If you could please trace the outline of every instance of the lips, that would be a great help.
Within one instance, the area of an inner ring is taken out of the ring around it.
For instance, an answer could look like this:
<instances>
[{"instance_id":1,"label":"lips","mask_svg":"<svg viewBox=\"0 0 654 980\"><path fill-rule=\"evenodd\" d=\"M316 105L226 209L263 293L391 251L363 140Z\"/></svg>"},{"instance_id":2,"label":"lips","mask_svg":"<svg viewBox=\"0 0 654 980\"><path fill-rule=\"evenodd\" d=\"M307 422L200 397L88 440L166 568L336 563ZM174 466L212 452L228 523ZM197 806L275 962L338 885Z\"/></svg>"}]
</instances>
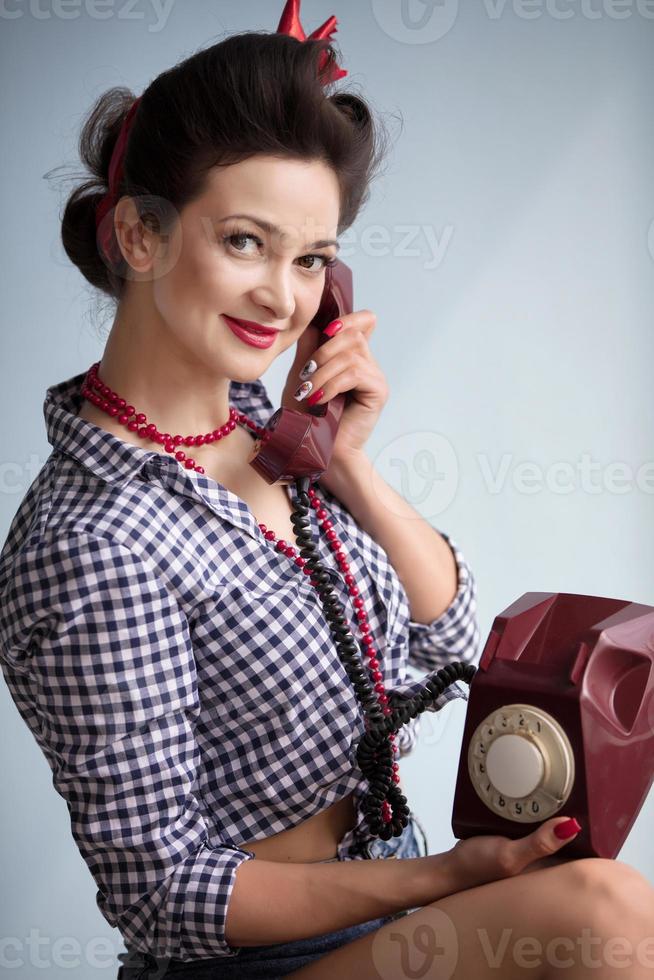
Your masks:
<instances>
[{"instance_id":1,"label":"lips","mask_svg":"<svg viewBox=\"0 0 654 980\"><path fill-rule=\"evenodd\" d=\"M262 335L262 336L273 337L279 332L272 328L267 328L252 321L249 321L229 316L228 319L237 324L255 333Z\"/></svg>"},{"instance_id":2,"label":"lips","mask_svg":"<svg viewBox=\"0 0 654 980\"><path fill-rule=\"evenodd\" d=\"M276 337L276 332L268 330L264 332L256 331L242 325L241 322L223 314L222 317L232 333L249 346L261 349L268 349L275 343Z\"/></svg>"}]
</instances>

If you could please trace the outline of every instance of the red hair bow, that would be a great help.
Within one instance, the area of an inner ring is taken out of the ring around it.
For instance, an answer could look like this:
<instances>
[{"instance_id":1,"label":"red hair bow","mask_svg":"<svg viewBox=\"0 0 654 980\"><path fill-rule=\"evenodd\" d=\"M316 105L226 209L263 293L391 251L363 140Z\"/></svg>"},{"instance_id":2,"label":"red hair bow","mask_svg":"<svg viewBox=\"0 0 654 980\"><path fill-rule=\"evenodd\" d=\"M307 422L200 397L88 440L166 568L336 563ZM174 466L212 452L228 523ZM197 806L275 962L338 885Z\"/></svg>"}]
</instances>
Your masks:
<instances>
[{"instance_id":1,"label":"red hair bow","mask_svg":"<svg viewBox=\"0 0 654 980\"><path fill-rule=\"evenodd\" d=\"M326 38L330 40L337 29L337 19L333 14L323 24L312 32L307 38L301 24L299 16L300 10L300 0L287 0L286 4L277 29L277 33L282 33L294 37L303 42L307 40L319 40ZM339 79L347 75L347 71L342 69L338 65L333 65L329 75L322 83L326 84ZM327 57L327 52L322 52L319 62L319 71L323 70Z\"/></svg>"}]
</instances>

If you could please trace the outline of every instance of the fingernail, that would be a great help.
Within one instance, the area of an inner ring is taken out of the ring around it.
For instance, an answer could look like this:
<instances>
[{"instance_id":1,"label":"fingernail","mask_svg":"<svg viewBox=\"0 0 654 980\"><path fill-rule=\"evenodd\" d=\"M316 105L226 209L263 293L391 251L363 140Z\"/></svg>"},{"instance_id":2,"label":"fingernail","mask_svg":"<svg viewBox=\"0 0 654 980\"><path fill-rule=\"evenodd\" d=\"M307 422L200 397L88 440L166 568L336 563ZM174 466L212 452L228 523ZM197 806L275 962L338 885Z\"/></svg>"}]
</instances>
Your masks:
<instances>
[{"instance_id":1,"label":"fingernail","mask_svg":"<svg viewBox=\"0 0 654 980\"><path fill-rule=\"evenodd\" d=\"M554 833L556 837L562 840L568 839L580 831L581 827L575 818L571 818L561 823L556 825L554 829Z\"/></svg>"},{"instance_id":2,"label":"fingernail","mask_svg":"<svg viewBox=\"0 0 654 980\"><path fill-rule=\"evenodd\" d=\"M317 363L312 359L305 364L300 373L299 377L304 380L312 374L317 370Z\"/></svg>"},{"instance_id":3,"label":"fingernail","mask_svg":"<svg viewBox=\"0 0 654 980\"><path fill-rule=\"evenodd\" d=\"M310 396L307 400L307 405L312 405L316 403L324 394L323 388L318 390Z\"/></svg>"},{"instance_id":4,"label":"fingernail","mask_svg":"<svg viewBox=\"0 0 654 980\"><path fill-rule=\"evenodd\" d=\"M305 381L296 391L294 394L294 398L299 401L303 400L308 393L312 391L313 385L311 381Z\"/></svg>"},{"instance_id":5,"label":"fingernail","mask_svg":"<svg viewBox=\"0 0 654 980\"><path fill-rule=\"evenodd\" d=\"M323 332L330 337L336 334L341 329L343 325L341 320L337 319L328 324Z\"/></svg>"}]
</instances>

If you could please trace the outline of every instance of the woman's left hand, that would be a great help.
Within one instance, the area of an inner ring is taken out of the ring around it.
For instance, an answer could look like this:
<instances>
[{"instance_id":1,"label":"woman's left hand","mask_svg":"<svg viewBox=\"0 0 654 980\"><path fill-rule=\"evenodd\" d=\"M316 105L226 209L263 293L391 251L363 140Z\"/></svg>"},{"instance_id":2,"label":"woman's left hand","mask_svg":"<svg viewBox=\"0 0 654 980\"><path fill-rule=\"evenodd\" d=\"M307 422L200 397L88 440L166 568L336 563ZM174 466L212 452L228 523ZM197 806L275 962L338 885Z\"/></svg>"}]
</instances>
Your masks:
<instances>
[{"instance_id":1,"label":"woman's left hand","mask_svg":"<svg viewBox=\"0 0 654 980\"><path fill-rule=\"evenodd\" d=\"M341 417L329 467L360 456L389 396L389 389L384 374L370 351L369 340L376 326L376 316L371 310L360 310L339 317L343 325L341 330L318 347L320 335L317 327L309 325L298 340L295 359L282 394L282 407L306 413L308 397L322 389L324 394L313 404L323 404L342 392L349 392ZM298 401L293 396L303 382L299 375L305 364L312 359L318 366L308 379L313 384L309 395Z\"/></svg>"}]
</instances>

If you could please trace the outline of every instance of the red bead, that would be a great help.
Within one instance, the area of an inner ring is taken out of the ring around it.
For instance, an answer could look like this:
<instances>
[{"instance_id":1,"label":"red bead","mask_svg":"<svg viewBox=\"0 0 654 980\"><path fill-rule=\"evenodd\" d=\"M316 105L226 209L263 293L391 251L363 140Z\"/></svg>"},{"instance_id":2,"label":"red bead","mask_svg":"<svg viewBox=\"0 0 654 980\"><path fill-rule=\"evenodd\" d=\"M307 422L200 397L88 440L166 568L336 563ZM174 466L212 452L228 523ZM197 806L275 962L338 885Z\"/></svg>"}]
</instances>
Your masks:
<instances>
[{"instance_id":1,"label":"red bead","mask_svg":"<svg viewBox=\"0 0 654 980\"><path fill-rule=\"evenodd\" d=\"M258 525L260 529L264 532L267 530L267 525L266 525L263 523L259 523Z\"/></svg>"},{"instance_id":2,"label":"red bead","mask_svg":"<svg viewBox=\"0 0 654 980\"><path fill-rule=\"evenodd\" d=\"M117 415L120 410L117 406L117 405L113 404L109 409L109 413L113 418Z\"/></svg>"},{"instance_id":3,"label":"red bead","mask_svg":"<svg viewBox=\"0 0 654 980\"><path fill-rule=\"evenodd\" d=\"M139 437L144 438L148 437L149 434L145 426L143 426L138 429L138 433Z\"/></svg>"},{"instance_id":4,"label":"red bead","mask_svg":"<svg viewBox=\"0 0 654 980\"><path fill-rule=\"evenodd\" d=\"M186 458L186 454L182 451L180 450L175 453L175 457L178 461L182 461Z\"/></svg>"},{"instance_id":5,"label":"red bead","mask_svg":"<svg viewBox=\"0 0 654 980\"><path fill-rule=\"evenodd\" d=\"M371 676L374 681L379 682L383 681L383 675L381 671L377 670L373 670ZM382 692L384 689L382 686ZM369 662L369 667L371 666Z\"/></svg>"},{"instance_id":6,"label":"red bead","mask_svg":"<svg viewBox=\"0 0 654 980\"><path fill-rule=\"evenodd\" d=\"M388 696L384 693L380 693L378 700L380 703L386 705L388 702Z\"/></svg>"},{"instance_id":7,"label":"red bead","mask_svg":"<svg viewBox=\"0 0 654 980\"><path fill-rule=\"evenodd\" d=\"M304 574L309 575L313 574L312 569L305 565L302 570Z\"/></svg>"},{"instance_id":8,"label":"red bead","mask_svg":"<svg viewBox=\"0 0 654 980\"><path fill-rule=\"evenodd\" d=\"M362 622L359 627L362 632L367 633L369 632L370 628L369 624L364 622Z\"/></svg>"},{"instance_id":9,"label":"red bead","mask_svg":"<svg viewBox=\"0 0 654 980\"><path fill-rule=\"evenodd\" d=\"M397 784L401 783L400 782L400 777L398 773L397 772L392 774L392 780Z\"/></svg>"},{"instance_id":10,"label":"red bead","mask_svg":"<svg viewBox=\"0 0 654 980\"><path fill-rule=\"evenodd\" d=\"M266 531L264 537L268 540L274 540L276 536L274 531L270 530L269 530L267 531Z\"/></svg>"},{"instance_id":11,"label":"red bead","mask_svg":"<svg viewBox=\"0 0 654 980\"><path fill-rule=\"evenodd\" d=\"M196 472L203 474L205 473L204 468L200 466L197 466L196 468Z\"/></svg>"},{"instance_id":12,"label":"red bead","mask_svg":"<svg viewBox=\"0 0 654 980\"><path fill-rule=\"evenodd\" d=\"M195 437L191 435L189 435L182 441L188 446L193 446L195 443Z\"/></svg>"},{"instance_id":13,"label":"red bead","mask_svg":"<svg viewBox=\"0 0 654 980\"><path fill-rule=\"evenodd\" d=\"M350 574L345 574L344 579L345 583L349 586L356 585L354 577Z\"/></svg>"},{"instance_id":14,"label":"red bead","mask_svg":"<svg viewBox=\"0 0 654 980\"><path fill-rule=\"evenodd\" d=\"M290 558L294 557L296 552L294 548L289 546L284 550L284 554L288 557Z\"/></svg>"},{"instance_id":15,"label":"red bead","mask_svg":"<svg viewBox=\"0 0 654 980\"><path fill-rule=\"evenodd\" d=\"M195 443L197 446L201 446L205 441L205 436L200 434L200 435L196 436Z\"/></svg>"},{"instance_id":16,"label":"red bead","mask_svg":"<svg viewBox=\"0 0 654 980\"><path fill-rule=\"evenodd\" d=\"M298 555L294 560L294 563L297 567L301 568L303 567L305 563L305 559L301 556Z\"/></svg>"},{"instance_id":17,"label":"red bead","mask_svg":"<svg viewBox=\"0 0 654 980\"><path fill-rule=\"evenodd\" d=\"M134 414L135 410L134 406L130 405L126 405L125 410L126 414L131 417Z\"/></svg>"},{"instance_id":18,"label":"red bead","mask_svg":"<svg viewBox=\"0 0 654 980\"><path fill-rule=\"evenodd\" d=\"M184 462L184 464L185 468L189 469L194 468L195 464L195 462L191 457L187 457Z\"/></svg>"},{"instance_id":19,"label":"red bead","mask_svg":"<svg viewBox=\"0 0 654 980\"><path fill-rule=\"evenodd\" d=\"M138 423L134 420L133 420L128 423L128 426L127 426L130 431L134 431L139 428L138 427Z\"/></svg>"},{"instance_id":20,"label":"red bead","mask_svg":"<svg viewBox=\"0 0 654 980\"><path fill-rule=\"evenodd\" d=\"M388 716L392 714L392 710L390 707L386 706L382 709L382 713L386 716Z\"/></svg>"},{"instance_id":21,"label":"red bead","mask_svg":"<svg viewBox=\"0 0 654 980\"><path fill-rule=\"evenodd\" d=\"M321 526L325 529L328 530L332 529L334 523L330 520L328 519L323 521Z\"/></svg>"},{"instance_id":22,"label":"red bead","mask_svg":"<svg viewBox=\"0 0 654 980\"><path fill-rule=\"evenodd\" d=\"M146 426L146 431L148 434L152 434L156 432L156 426L152 423L151 423Z\"/></svg>"},{"instance_id":23,"label":"red bead","mask_svg":"<svg viewBox=\"0 0 654 980\"><path fill-rule=\"evenodd\" d=\"M211 432L204 434L203 440L205 444L208 444L213 442L215 438L212 432Z\"/></svg>"},{"instance_id":24,"label":"red bead","mask_svg":"<svg viewBox=\"0 0 654 980\"><path fill-rule=\"evenodd\" d=\"M129 417L126 413L122 413L118 418L119 423L124 424L128 423Z\"/></svg>"},{"instance_id":25,"label":"red bead","mask_svg":"<svg viewBox=\"0 0 654 980\"><path fill-rule=\"evenodd\" d=\"M140 424L144 424L147 420L147 416L143 413L138 413L136 416L136 421Z\"/></svg>"},{"instance_id":26,"label":"red bead","mask_svg":"<svg viewBox=\"0 0 654 980\"><path fill-rule=\"evenodd\" d=\"M164 449L168 452L173 452L175 448L175 444L171 441L165 442Z\"/></svg>"},{"instance_id":27,"label":"red bead","mask_svg":"<svg viewBox=\"0 0 654 980\"><path fill-rule=\"evenodd\" d=\"M279 539L276 543L276 550L280 551L284 551L285 550L287 546L287 542L283 539Z\"/></svg>"},{"instance_id":28,"label":"red bead","mask_svg":"<svg viewBox=\"0 0 654 980\"><path fill-rule=\"evenodd\" d=\"M328 540L333 541L338 541L337 534L333 529L327 529L326 533L325 535ZM324 524L323 527L324 529Z\"/></svg>"},{"instance_id":29,"label":"red bead","mask_svg":"<svg viewBox=\"0 0 654 980\"><path fill-rule=\"evenodd\" d=\"M174 435L172 440L175 445L179 445L183 442L183 438L181 435L177 434L175 435Z\"/></svg>"},{"instance_id":30,"label":"red bead","mask_svg":"<svg viewBox=\"0 0 654 980\"><path fill-rule=\"evenodd\" d=\"M126 403L125 399L119 398L116 403L119 409L124 409L126 405Z\"/></svg>"},{"instance_id":31,"label":"red bead","mask_svg":"<svg viewBox=\"0 0 654 980\"><path fill-rule=\"evenodd\" d=\"M379 661L374 656L369 659L368 664L369 668L373 670L376 670L379 666Z\"/></svg>"},{"instance_id":32,"label":"red bead","mask_svg":"<svg viewBox=\"0 0 654 980\"><path fill-rule=\"evenodd\" d=\"M317 517L321 520L328 517L328 513L325 509L321 507L321 508L317 510Z\"/></svg>"},{"instance_id":33,"label":"red bead","mask_svg":"<svg viewBox=\"0 0 654 980\"><path fill-rule=\"evenodd\" d=\"M385 689L383 683L378 682L374 686L374 690L378 692L380 695L384 695ZM379 699L381 702L381 697Z\"/></svg>"}]
</instances>

